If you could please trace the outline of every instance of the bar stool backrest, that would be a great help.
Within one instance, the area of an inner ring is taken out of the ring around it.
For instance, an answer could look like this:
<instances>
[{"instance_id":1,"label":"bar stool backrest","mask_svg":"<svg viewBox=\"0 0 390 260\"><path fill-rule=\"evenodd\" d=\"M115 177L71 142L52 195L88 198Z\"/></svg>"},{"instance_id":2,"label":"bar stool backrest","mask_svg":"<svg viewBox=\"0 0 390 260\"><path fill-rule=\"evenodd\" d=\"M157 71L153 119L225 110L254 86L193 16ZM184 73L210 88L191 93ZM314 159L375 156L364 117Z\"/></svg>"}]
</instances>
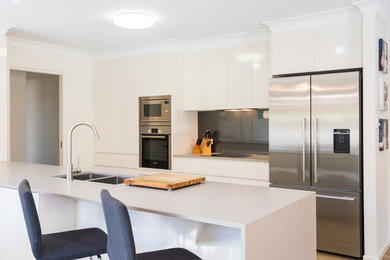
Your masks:
<instances>
[{"instance_id":1,"label":"bar stool backrest","mask_svg":"<svg viewBox=\"0 0 390 260\"><path fill-rule=\"evenodd\" d=\"M19 185L18 190L23 212L29 238L33 254L37 260L38 259L41 258L41 245L42 235L40 223L36 207L31 191L30 185L28 181L24 179Z\"/></svg>"},{"instance_id":2,"label":"bar stool backrest","mask_svg":"<svg viewBox=\"0 0 390 260\"><path fill-rule=\"evenodd\" d=\"M107 249L110 260L136 260L136 253L134 240L131 223L127 208L123 203L116 199L111 196L107 190L103 189L101 192L101 197L106 224L107 227L108 239Z\"/></svg>"}]
</instances>

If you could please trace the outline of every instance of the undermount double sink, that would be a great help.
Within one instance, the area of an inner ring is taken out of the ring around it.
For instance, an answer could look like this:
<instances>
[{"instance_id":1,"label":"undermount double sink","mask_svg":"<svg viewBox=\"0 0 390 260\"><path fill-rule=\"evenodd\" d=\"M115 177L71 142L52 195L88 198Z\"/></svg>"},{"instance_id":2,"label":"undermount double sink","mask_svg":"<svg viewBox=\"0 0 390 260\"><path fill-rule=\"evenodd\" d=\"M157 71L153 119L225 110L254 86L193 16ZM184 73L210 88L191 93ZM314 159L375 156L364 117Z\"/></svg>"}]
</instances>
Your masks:
<instances>
[{"instance_id":1,"label":"undermount double sink","mask_svg":"<svg viewBox=\"0 0 390 260\"><path fill-rule=\"evenodd\" d=\"M73 175L73 179L75 180L79 180L91 182L105 183L108 184L123 184L125 179L131 178L136 176L131 176L117 175L101 173L91 172L82 172L80 173L74 173ZM66 178L66 175L60 175L62 176L57 176L62 178Z\"/></svg>"}]
</instances>

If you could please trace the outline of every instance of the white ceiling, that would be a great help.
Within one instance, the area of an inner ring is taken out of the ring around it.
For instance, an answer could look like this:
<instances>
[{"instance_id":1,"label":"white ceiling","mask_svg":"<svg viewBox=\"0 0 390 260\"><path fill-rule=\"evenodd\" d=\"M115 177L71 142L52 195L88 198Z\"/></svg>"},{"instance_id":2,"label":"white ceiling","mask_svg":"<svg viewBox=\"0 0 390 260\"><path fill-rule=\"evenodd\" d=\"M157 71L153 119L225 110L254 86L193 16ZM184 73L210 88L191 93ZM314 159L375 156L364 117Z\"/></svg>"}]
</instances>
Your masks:
<instances>
[{"instance_id":1,"label":"white ceiling","mask_svg":"<svg viewBox=\"0 0 390 260\"><path fill-rule=\"evenodd\" d=\"M39 41L92 52L96 52L133 46L141 44L174 39L184 41L193 40L235 33L251 31L261 28L263 22L350 6L351 0L130 0L0 0L0 24L10 24L16 27L8 31L7 35L30 40ZM129 30L114 26L111 21L113 15L125 11L147 12L156 18L156 26L141 30Z\"/></svg>"}]
</instances>

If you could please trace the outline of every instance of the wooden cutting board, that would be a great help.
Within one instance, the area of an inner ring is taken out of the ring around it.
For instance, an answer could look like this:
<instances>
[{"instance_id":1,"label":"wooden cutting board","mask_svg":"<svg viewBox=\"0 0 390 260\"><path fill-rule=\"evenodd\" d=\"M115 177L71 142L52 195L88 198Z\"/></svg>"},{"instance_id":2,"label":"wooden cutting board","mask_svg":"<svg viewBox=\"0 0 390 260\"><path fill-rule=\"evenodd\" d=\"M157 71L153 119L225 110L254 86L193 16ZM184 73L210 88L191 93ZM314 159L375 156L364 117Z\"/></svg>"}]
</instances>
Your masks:
<instances>
[{"instance_id":1,"label":"wooden cutting board","mask_svg":"<svg viewBox=\"0 0 390 260\"><path fill-rule=\"evenodd\" d=\"M155 174L136 177L124 180L124 183L131 185L148 187L155 188L159 188L164 189L171 190L196 184L205 182L205 177L183 175L167 173L168 174Z\"/></svg>"}]
</instances>

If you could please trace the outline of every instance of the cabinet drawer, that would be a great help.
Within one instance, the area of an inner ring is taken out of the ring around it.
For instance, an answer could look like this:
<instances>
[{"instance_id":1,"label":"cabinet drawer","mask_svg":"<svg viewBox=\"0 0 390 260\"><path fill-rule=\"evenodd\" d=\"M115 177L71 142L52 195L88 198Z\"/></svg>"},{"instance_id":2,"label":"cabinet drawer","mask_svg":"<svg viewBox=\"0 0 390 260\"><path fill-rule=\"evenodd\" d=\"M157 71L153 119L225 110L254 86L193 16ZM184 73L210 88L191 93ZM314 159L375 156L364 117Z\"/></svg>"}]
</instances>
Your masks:
<instances>
[{"instance_id":1,"label":"cabinet drawer","mask_svg":"<svg viewBox=\"0 0 390 260\"><path fill-rule=\"evenodd\" d=\"M362 257L362 225L361 202L361 193L345 192L317 192L317 249L356 257Z\"/></svg>"}]
</instances>

